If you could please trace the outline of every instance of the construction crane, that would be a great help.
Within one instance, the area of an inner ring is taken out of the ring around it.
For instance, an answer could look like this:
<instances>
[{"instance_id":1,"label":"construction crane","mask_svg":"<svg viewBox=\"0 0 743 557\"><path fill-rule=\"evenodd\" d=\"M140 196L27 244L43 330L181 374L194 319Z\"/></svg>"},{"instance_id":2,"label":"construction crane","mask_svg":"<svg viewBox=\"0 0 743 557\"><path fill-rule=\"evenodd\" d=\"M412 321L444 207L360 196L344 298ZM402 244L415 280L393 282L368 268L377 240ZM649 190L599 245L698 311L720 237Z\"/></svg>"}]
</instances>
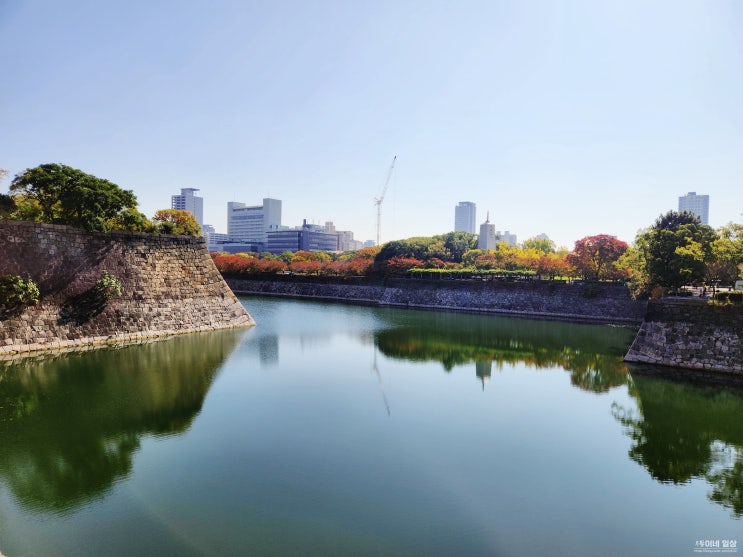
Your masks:
<instances>
[{"instance_id":1,"label":"construction crane","mask_svg":"<svg viewBox=\"0 0 743 557\"><path fill-rule=\"evenodd\" d=\"M381 242L381 206L383 201L391 179L394 167L396 160L396 156L394 156L391 164L388 171L382 192L380 197L374 199L375 204L377 208L377 215L376 238L376 245L379 246Z\"/></svg>"}]
</instances>

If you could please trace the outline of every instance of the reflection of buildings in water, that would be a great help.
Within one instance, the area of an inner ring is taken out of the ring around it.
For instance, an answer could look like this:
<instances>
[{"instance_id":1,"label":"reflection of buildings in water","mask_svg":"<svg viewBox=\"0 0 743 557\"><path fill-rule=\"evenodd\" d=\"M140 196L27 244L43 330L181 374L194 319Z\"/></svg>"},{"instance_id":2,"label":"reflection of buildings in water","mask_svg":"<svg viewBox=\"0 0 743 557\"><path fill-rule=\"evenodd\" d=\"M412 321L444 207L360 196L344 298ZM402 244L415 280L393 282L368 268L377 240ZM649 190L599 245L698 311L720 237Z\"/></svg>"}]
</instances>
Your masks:
<instances>
[{"instance_id":1,"label":"reflection of buildings in water","mask_svg":"<svg viewBox=\"0 0 743 557\"><path fill-rule=\"evenodd\" d=\"M481 380L483 391L486 382L490 379L492 372L492 360L483 361L479 360L476 363L476 376Z\"/></svg>"},{"instance_id":2,"label":"reflection of buildings in water","mask_svg":"<svg viewBox=\"0 0 743 557\"><path fill-rule=\"evenodd\" d=\"M263 336L258 339L258 349L260 362L264 365L277 366L279 359L279 350L278 335L266 335L268 336Z\"/></svg>"}]
</instances>

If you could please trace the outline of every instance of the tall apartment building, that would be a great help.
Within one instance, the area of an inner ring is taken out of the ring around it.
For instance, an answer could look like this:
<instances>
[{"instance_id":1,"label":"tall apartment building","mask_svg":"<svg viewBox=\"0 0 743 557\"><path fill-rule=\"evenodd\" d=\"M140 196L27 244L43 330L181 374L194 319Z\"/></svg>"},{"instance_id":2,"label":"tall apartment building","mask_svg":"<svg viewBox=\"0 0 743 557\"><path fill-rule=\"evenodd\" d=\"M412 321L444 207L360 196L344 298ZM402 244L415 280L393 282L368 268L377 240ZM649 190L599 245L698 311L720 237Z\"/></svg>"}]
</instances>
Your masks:
<instances>
[{"instance_id":1,"label":"tall apartment building","mask_svg":"<svg viewBox=\"0 0 743 557\"><path fill-rule=\"evenodd\" d=\"M699 217L702 223L708 225L709 209L709 195L697 195L696 192L690 192L685 195L679 197L678 208L679 213L684 211L692 213Z\"/></svg>"},{"instance_id":2,"label":"tall apartment building","mask_svg":"<svg viewBox=\"0 0 743 557\"><path fill-rule=\"evenodd\" d=\"M254 206L249 206L239 202L227 202L227 234L233 240L264 244L268 241L267 235L269 231L279 230L281 226L281 217L282 201L264 197L262 205Z\"/></svg>"},{"instance_id":3,"label":"tall apartment building","mask_svg":"<svg viewBox=\"0 0 743 557\"><path fill-rule=\"evenodd\" d=\"M495 225L490 223L489 218L489 212L486 221L480 225L480 231L478 241L478 249L487 250L494 250L496 247L496 240Z\"/></svg>"},{"instance_id":4,"label":"tall apartment building","mask_svg":"<svg viewBox=\"0 0 743 557\"><path fill-rule=\"evenodd\" d=\"M181 188L181 195L175 195L171 196L171 209L184 210L192 213L200 226L203 226L203 198L195 196L193 192L200 191L195 188Z\"/></svg>"},{"instance_id":5,"label":"tall apartment building","mask_svg":"<svg viewBox=\"0 0 743 557\"><path fill-rule=\"evenodd\" d=\"M476 233L476 204L468 201L461 201L455 208L455 223L454 232L460 232Z\"/></svg>"}]
</instances>

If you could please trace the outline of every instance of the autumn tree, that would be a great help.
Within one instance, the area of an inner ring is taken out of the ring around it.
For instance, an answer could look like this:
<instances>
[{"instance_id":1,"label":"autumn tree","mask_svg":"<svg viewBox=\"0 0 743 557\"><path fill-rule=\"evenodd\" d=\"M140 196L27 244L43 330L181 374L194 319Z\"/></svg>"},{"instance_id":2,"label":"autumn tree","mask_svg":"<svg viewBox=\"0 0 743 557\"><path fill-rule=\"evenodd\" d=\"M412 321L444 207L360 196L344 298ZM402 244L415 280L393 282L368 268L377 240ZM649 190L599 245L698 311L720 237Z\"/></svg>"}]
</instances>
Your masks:
<instances>
[{"instance_id":1,"label":"autumn tree","mask_svg":"<svg viewBox=\"0 0 743 557\"><path fill-rule=\"evenodd\" d=\"M199 236L201 233L201 228L193 214L189 211L174 209L164 209L156 212L153 220L157 225L157 231L166 234L173 234L189 236Z\"/></svg>"},{"instance_id":2,"label":"autumn tree","mask_svg":"<svg viewBox=\"0 0 743 557\"><path fill-rule=\"evenodd\" d=\"M611 235L602 234L594 236L587 236L575 242L574 251L567 256L567 261L580 272L586 280L603 280L621 278L614 264L628 248L628 244Z\"/></svg>"},{"instance_id":3,"label":"autumn tree","mask_svg":"<svg viewBox=\"0 0 743 557\"><path fill-rule=\"evenodd\" d=\"M45 164L34 168L28 169L14 178L9 189L17 207L13 217L33 220L46 223L71 225L94 231L105 231L109 229L111 220L126 210L136 208L137 201L132 191L123 189L111 182L61 164Z\"/></svg>"}]
</instances>

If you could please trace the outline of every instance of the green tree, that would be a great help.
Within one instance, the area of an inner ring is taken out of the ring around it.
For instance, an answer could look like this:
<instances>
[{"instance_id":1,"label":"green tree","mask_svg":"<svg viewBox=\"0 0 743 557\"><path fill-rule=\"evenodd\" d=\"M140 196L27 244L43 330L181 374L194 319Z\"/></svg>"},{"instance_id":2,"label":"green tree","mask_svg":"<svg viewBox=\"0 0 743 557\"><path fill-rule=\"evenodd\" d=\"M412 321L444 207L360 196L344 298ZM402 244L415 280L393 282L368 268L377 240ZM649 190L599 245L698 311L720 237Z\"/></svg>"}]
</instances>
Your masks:
<instances>
[{"instance_id":1,"label":"green tree","mask_svg":"<svg viewBox=\"0 0 743 557\"><path fill-rule=\"evenodd\" d=\"M111 223L122 211L136 207L137 201L132 191L123 189L110 181L93 176L71 167L59 164L45 164L28 170L15 177L10 186L10 190L18 207L16 218L30 217L39 222L71 225L94 231L107 231Z\"/></svg>"},{"instance_id":2,"label":"green tree","mask_svg":"<svg viewBox=\"0 0 743 557\"><path fill-rule=\"evenodd\" d=\"M522 246L524 250L533 249L545 255L552 253L556 253L556 248L555 243L551 240L547 238L542 238L534 237L528 239L523 242Z\"/></svg>"},{"instance_id":3,"label":"green tree","mask_svg":"<svg viewBox=\"0 0 743 557\"><path fill-rule=\"evenodd\" d=\"M444 247L447 251L452 262L461 263L464 255L467 251L477 248L478 236L467 232L450 232L446 234L435 237L443 241Z\"/></svg>"},{"instance_id":4,"label":"green tree","mask_svg":"<svg viewBox=\"0 0 743 557\"><path fill-rule=\"evenodd\" d=\"M712 228L701 223L698 217L690 213L670 211L658 218L652 227L638 237L637 243L643 254L650 284L675 289L688 284L700 283L704 280L708 263L713 260L712 245L717 236Z\"/></svg>"},{"instance_id":5,"label":"green tree","mask_svg":"<svg viewBox=\"0 0 743 557\"><path fill-rule=\"evenodd\" d=\"M729 223L718 231L718 238L712 243L712 249L714 260L708 267L708 278L712 280L718 280L724 284L731 284L739 278L743 278L743 225L739 224Z\"/></svg>"},{"instance_id":6,"label":"green tree","mask_svg":"<svg viewBox=\"0 0 743 557\"><path fill-rule=\"evenodd\" d=\"M152 232L154 229L154 225L146 216L135 208L127 208L109 221L109 229L114 230L122 230L148 232Z\"/></svg>"},{"instance_id":7,"label":"green tree","mask_svg":"<svg viewBox=\"0 0 743 557\"><path fill-rule=\"evenodd\" d=\"M153 220L157 225L158 232L166 234L172 234L190 236L199 236L201 233L201 228L193 214L189 211L174 209L165 209L157 211Z\"/></svg>"}]
</instances>

